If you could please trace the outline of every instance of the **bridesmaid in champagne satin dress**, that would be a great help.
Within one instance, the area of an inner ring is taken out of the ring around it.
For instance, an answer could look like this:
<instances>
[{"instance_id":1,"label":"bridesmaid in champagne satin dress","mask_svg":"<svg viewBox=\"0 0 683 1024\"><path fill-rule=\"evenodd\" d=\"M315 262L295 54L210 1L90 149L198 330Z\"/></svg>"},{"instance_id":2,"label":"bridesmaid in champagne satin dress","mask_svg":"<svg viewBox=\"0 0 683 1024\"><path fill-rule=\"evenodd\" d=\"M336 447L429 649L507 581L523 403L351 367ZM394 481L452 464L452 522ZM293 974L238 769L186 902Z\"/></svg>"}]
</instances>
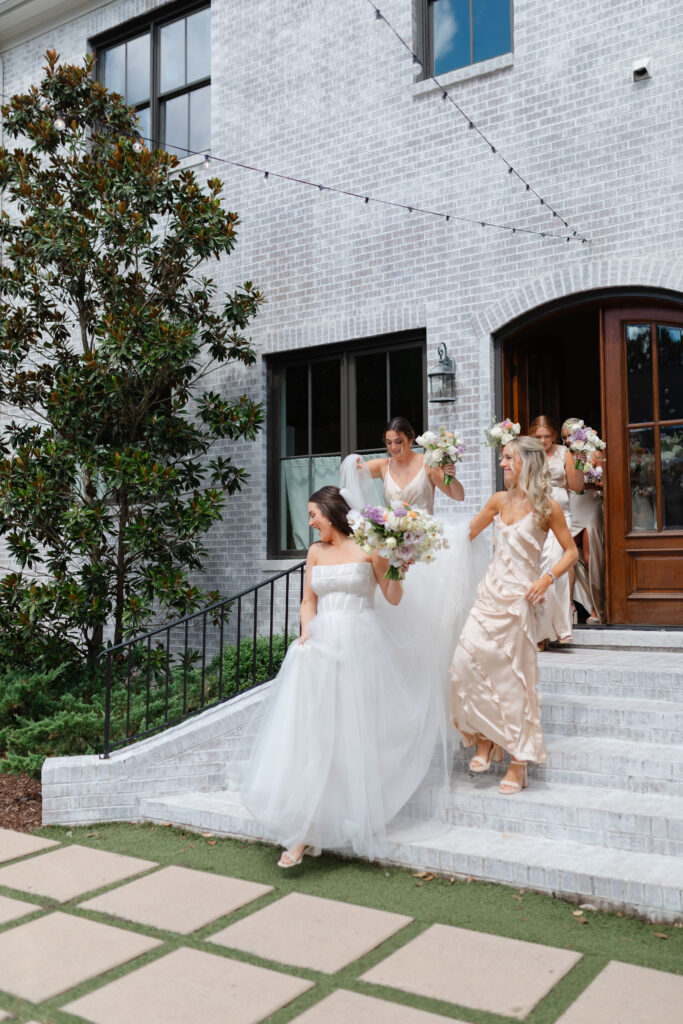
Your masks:
<instances>
[{"instance_id":1,"label":"bridesmaid in champagne satin dress","mask_svg":"<svg viewBox=\"0 0 683 1024\"><path fill-rule=\"evenodd\" d=\"M568 526L571 530L570 504L569 491L575 492L582 491L584 487L583 473L575 469L573 456L563 444L558 444L559 436L556 424L550 417L542 415L535 418L530 425L530 434L541 442L545 451L552 487L552 497L561 507ZM572 605L570 591L570 578L568 574L560 580L548 596L539 617L538 642L548 641L563 644L572 643ZM551 531L545 543L541 564L542 572L551 567L561 557L561 547Z\"/></svg>"},{"instance_id":2,"label":"bridesmaid in champagne satin dress","mask_svg":"<svg viewBox=\"0 0 683 1024\"><path fill-rule=\"evenodd\" d=\"M486 772L492 760L501 760L504 749L512 756L509 770L499 785L501 794L518 793L526 784L526 764L530 761L541 763L546 760L537 690L537 612L548 592L576 561L577 552L560 505L551 498L543 448L534 438L520 437L504 447L500 461L509 490L496 493L471 523L470 535L473 539L492 522L494 527L494 553L459 641L451 666L451 707L453 720L468 746L477 745L477 752L470 762L471 772ZM557 540L563 555L550 569L541 572L542 553L549 529Z\"/></svg>"}]
</instances>

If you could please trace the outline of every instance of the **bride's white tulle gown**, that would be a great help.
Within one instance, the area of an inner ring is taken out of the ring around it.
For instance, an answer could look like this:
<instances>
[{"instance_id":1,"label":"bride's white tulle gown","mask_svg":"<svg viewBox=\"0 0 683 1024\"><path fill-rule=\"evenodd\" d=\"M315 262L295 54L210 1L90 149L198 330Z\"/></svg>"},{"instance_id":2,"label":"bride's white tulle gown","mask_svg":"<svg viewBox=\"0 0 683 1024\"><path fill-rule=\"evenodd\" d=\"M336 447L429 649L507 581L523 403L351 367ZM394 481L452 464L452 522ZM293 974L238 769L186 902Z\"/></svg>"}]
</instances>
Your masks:
<instances>
[{"instance_id":1,"label":"bride's white tulle gown","mask_svg":"<svg viewBox=\"0 0 683 1024\"><path fill-rule=\"evenodd\" d=\"M263 836L289 849L302 842L371 857L381 855L386 825L413 794L427 772L443 720L443 710L429 681L418 672L417 639L413 634L399 639L388 625L386 611L393 611L380 594L370 562L312 566L311 584L318 598L317 612L307 628L311 635L302 646L293 642L272 689L263 702L251 729L257 732L240 789L241 800L259 822Z\"/></svg>"}]
</instances>

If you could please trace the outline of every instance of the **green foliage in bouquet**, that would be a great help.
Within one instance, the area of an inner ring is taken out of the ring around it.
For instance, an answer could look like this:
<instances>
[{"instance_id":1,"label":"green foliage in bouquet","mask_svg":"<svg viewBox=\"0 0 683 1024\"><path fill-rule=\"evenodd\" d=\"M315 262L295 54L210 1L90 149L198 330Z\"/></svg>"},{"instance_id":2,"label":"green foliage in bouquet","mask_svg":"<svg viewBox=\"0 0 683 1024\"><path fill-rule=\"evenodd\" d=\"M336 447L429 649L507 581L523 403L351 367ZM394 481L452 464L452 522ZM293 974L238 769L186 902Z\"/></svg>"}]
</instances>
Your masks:
<instances>
[{"instance_id":1,"label":"green foliage in bouquet","mask_svg":"<svg viewBox=\"0 0 683 1024\"><path fill-rule=\"evenodd\" d=\"M50 670L35 672L15 668L0 670L0 772L24 772L38 777L45 757L100 753L102 748L105 697L103 677L84 668L63 665ZM201 672L196 651L186 661L168 667L168 697L166 691L166 666L163 652L156 661L148 707L146 688L146 666L139 657L128 678L128 662L114 673L112 691L112 727L111 742L115 745L140 732L158 728L246 689L251 685L254 662L254 644L252 638L241 640L239 647L239 678L237 670L237 644L224 648L222 681L218 656L212 660L205 671L203 700ZM255 682L264 682L278 672L285 655L285 636L281 634L273 637L271 669L270 643L267 637L256 638ZM126 732L126 710L129 709L129 728Z\"/></svg>"},{"instance_id":2,"label":"green foliage in bouquet","mask_svg":"<svg viewBox=\"0 0 683 1024\"><path fill-rule=\"evenodd\" d=\"M4 199L0 226L0 403L16 417L0 430L0 534L16 568L0 578L0 628L11 662L62 662L65 650L94 664L103 647L105 624L112 623L115 644L154 623L184 615L215 599L189 581L205 559L204 535L222 515L226 496L239 490L247 475L233 460L230 445L254 438L262 423L262 407L245 396L227 400L205 386L205 377L221 365L254 363L255 354L244 332L260 306L261 293L249 282L221 299L204 266L233 252L238 216L223 208L220 179L210 178L203 186L166 151L133 150L138 123L134 111L94 79L90 58L81 66L59 65L57 53L49 51L43 81L1 107L6 147L0 147L0 190ZM54 125L58 113L67 123L61 132Z\"/></svg>"}]
</instances>

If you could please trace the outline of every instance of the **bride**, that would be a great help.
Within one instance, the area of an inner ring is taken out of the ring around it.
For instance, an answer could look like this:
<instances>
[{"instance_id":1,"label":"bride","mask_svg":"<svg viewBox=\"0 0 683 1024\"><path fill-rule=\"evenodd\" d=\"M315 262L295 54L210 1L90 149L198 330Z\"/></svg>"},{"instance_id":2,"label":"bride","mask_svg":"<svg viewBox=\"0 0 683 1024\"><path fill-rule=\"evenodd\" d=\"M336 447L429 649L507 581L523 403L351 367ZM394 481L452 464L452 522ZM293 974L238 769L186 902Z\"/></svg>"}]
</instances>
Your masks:
<instances>
[{"instance_id":1,"label":"bride","mask_svg":"<svg viewBox=\"0 0 683 1024\"><path fill-rule=\"evenodd\" d=\"M353 540L347 516L351 509L336 487L326 486L315 492L309 502L309 522L321 538L309 548L307 559L299 641L290 647L270 694L262 702L256 736L241 787L241 800L260 823L265 837L285 847L278 866L286 869L300 864L305 853L316 855L321 847L345 850L371 858L381 851L386 826L412 795L428 771L444 710L419 674L420 658L414 636L391 633L374 601L378 587L388 605L398 606L403 594L403 583L383 578L389 563L375 552L366 555Z\"/></svg>"}]
</instances>

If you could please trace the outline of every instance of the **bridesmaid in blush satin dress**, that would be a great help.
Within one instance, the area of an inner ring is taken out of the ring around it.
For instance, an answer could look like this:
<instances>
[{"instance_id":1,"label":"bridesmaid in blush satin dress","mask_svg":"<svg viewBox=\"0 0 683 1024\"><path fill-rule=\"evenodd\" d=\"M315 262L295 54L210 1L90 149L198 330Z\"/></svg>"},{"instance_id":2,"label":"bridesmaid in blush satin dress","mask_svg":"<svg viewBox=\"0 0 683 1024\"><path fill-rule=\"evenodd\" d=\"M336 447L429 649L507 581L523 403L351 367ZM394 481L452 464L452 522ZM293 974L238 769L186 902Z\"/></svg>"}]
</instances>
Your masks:
<instances>
[{"instance_id":1,"label":"bridesmaid in blush satin dress","mask_svg":"<svg viewBox=\"0 0 683 1024\"><path fill-rule=\"evenodd\" d=\"M537 610L548 592L576 561L577 552L560 505L552 499L543 448L536 439L521 436L504 447L500 461L508 491L496 492L470 524L470 535L473 539L492 522L494 527L494 553L462 633L451 666L451 707L453 720L468 746L477 745L477 752L470 762L470 771L477 773L488 771L491 760L501 760L504 749L511 755L509 770L500 783L501 794L518 793L526 784L526 764L530 761L543 763L546 759L537 691ZM552 567L541 573L542 550L549 530L555 535L563 555Z\"/></svg>"}]
</instances>

